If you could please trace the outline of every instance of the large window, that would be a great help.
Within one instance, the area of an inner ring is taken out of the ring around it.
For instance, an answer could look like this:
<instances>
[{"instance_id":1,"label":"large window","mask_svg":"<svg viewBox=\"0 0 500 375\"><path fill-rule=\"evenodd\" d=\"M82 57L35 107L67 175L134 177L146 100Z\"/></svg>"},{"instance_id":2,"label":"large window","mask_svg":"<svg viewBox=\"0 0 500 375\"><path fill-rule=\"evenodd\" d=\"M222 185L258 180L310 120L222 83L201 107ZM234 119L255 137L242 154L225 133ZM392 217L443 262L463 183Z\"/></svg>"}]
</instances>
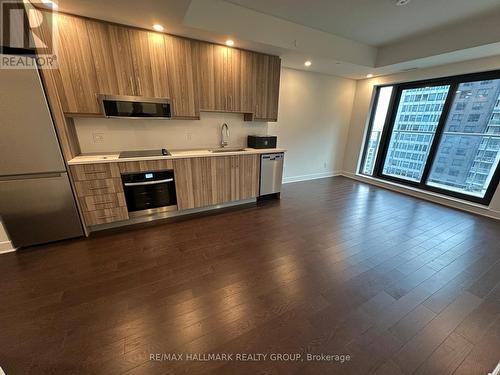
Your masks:
<instances>
[{"instance_id":1,"label":"large window","mask_svg":"<svg viewBox=\"0 0 500 375\"><path fill-rule=\"evenodd\" d=\"M417 182L421 180L425 165L430 149L450 86L437 86L405 89L401 91L401 96L390 138L387 155L384 161L383 172L386 175Z\"/></svg>"},{"instance_id":2,"label":"large window","mask_svg":"<svg viewBox=\"0 0 500 375\"><path fill-rule=\"evenodd\" d=\"M489 203L500 179L500 71L488 73L454 77L424 82L411 83L377 88L372 118L365 143L360 173L377 177L485 204Z\"/></svg>"},{"instance_id":3,"label":"large window","mask_svg":"<svg viewBox=\"0 0 500 375\"><path fill-rule=\"evenodd\" d=\"M389 86L380 88L377 93L376 104L375 110L373 116L371 127L364 153L363 172L365 174L372 175L380 143L381 136L383 131L391 98L393 87Z\"/></svg>"}]
</instances>

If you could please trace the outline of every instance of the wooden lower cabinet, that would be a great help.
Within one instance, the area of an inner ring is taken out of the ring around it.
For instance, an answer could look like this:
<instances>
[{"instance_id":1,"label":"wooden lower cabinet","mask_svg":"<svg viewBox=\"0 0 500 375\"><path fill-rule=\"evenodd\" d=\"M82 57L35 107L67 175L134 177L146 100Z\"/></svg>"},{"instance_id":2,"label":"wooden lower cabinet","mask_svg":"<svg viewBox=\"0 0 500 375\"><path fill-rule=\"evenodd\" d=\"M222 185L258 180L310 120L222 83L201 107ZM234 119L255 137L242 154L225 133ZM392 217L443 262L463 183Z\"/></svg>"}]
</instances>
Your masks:
<instances>
[{"instance_id":1,"label":"wooden lower cabinet","mask_svg":"<svg viewBox=\"0 0 500 375\"><path fill-rule=\"evenodd\" d=\"M126 220L129 218L128 214L127 207L115 207L117 208L103 209L87 212L83 212L85 223L89 226L104 224L119 221Z\"/></svg>"},{"instance_id":2,"label":"wooden lower cabinet","mask_svg":"<svg viewBox=\"0 0 500 375\"><path fill-rule=\"evenodd\" d=\"M124 194L116 193L112 193L110 194L105 194L89 196L80 197L79 200L82 210L85 212L97 211L98 210L115 208L120 207L126 207L126 203Z\"/></svg>"},{"instance_id":3,"label":"wooden lower cabinet","mask_svg":"<svg viewBox=\"0 0 500 375\"><path fill-rule=\"evenodd\" d=\"M122 174L127 173L133 173L153 171L169 170L173 170L173 161L168 159L164 159L160 160L146 160L138 161L122 162L118 163L119 172Z\"/></svg>"},{"instance_id":4,"label":"wooden lower cabinet","mask_svg":"<svg viewBox=\"0 0 500 375\"><path fill-rule=\"evenodd\" d=\"M119 221L126 220L129 218L118 163L102 163L98 164L72 165L70 169L75 185L76 194L78 198L86 226L92 226Z\"/></svg>"},{"instance_id":5,"label":"wooden lower cabinet","mask_svg":"<svg viewBox=\"0 0 500 375\"><path fill-rule=\"evenodd\" d=\"M111 178L120 178L120 172L117 165L114 163L100 163L98 164L93 164L77 165L71 166L71 170L74 181L82 181L101 180Z\"/></svg>"},{"instance_id":6,"label":"wooden lower cabinet","mask_svg":"<svg viewBox=\"0 0 500 375\"><path fill-rule=\"evenodd\" d=\"M150 160L126 162L90 164L82 165L71 165L70 169L75 185L76 194L87 226L92 226L129 219L121 177L122 173L130 173L174 169L178 210L183 210L242 200L257 197L259 188L260 164L260 154L244 155L203 157L168 160Z\"/></svg>"},{"instance_id":7,"label":"wooden lower cabinet","mask_svg":"<svg viewBox=\"0 0 500 375\"><path fill-rule=\"evenodd\" d=\"M260 166L259 155L251 155L222 156L180 159L174 160L174 166L177 196L177 203L179 210L208 206L227 202L253 198L258 196Z\"/></svg>"}]
</instances>

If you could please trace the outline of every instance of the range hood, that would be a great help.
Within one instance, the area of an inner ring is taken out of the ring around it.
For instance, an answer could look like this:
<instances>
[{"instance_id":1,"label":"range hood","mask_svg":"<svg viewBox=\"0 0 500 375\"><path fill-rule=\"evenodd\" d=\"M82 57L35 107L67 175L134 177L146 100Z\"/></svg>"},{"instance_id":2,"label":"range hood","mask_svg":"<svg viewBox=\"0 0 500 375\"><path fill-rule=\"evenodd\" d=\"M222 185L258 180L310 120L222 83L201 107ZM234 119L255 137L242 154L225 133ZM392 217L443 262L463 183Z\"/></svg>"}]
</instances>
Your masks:
<instances>
[{"instance_id":1,"label":"range hood","mask_svg":"<svg viewBox=\"0 0 500 375\"><path fill-rule=\"evenodd\" d=\"M171 119L171 104L169 99L163 98L151 98L136 96L98 95L105 117L112 118L145 119Z\"/></svg>"}]
</instances>

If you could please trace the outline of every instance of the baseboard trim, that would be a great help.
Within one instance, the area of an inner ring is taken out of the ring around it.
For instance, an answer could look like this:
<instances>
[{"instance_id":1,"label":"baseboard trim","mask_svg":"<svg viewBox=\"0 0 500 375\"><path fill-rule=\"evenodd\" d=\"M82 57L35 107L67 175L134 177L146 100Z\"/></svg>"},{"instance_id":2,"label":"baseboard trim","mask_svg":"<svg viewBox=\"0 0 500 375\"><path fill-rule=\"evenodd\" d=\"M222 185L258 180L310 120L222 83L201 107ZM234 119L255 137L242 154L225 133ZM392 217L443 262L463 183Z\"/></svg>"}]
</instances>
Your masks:
<instances>
[{"instance_id":1,"label":"baseboard trim","mask_svg":"<svg viewBox=\"0 0 500 375\"><path fill-rule=\"evenodd\" d=\"M498 220L500 220L500 212L488 208L488 207L477 204L438 194L404 186L390 182L383 181L370 177L362 176L349 172L343 171L342 175L348 178L400 193L439 204L456 209L475 214Z\"/></svg>"},{"instance_id":2,"label":"baseboard trim","mask_svg":"<svg viewBox=\"0 0 500 375\"><path fill-rule=\"evenodd\" d=\"M326 172L304 175L287 177L283 178L283 183L285 184L295 182L312 180L338 176L342 174L342 171L330 171Z\"/></svg>"},{"instance_id":3,"label":"baseboard trim","mask_svg":"<svg viewBox=\"0 0 500 375\"><path fill-rule=\"evenodd\" d=\"M4 242L0 242L0 254L8 253L16 251L17 250L13 247L11 242L9 241L2 241Z\"/></svg>"}]
</instances>

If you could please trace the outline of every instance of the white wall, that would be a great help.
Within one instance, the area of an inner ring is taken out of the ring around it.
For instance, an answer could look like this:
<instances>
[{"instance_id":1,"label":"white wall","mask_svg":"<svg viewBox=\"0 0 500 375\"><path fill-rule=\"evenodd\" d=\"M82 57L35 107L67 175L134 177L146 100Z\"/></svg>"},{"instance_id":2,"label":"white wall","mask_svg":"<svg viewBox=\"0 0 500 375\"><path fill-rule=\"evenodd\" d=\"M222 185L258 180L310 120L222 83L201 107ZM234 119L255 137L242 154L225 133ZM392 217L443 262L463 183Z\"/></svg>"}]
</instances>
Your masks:
<instances>
[{"instance_id":1,"label":"white wall","mask_svg":"<svg viewBox=\"0 0 500 375\"><path fill-rule=\"evenodd\" d=\"M99 153L126 150L161 148L178 149L211 148L219 146L221 123L228 122L231 133L229 146L236 147L246 146L247 134L278 135L278 146L288 149L285 159L285 181L326 176L342 171L344 149L347 138L350 115L356 82L348 79L289 69L282 69L280 93L279 121L275 123L244 122L242 114L214 113L201 113L201 120L138 120L81 118L75 120L76 129L81 148L83 153ZM95 133L102 137L102 142L94 142Z\"/></svg>"},{"instance_id":2,"label":"white wall","mask_svg":"<svg viewBox=\"0 0 500 375\"><path fill-rule=\"evenodd\" d=\"M281 79L279 109L279 121L275 123L269 123L268 134L277 135L280 147L288 149L285 159L284 177L286 182L304 179L323 177L341 173L343 165L343 159L355 89L355 81L349 79L290 69L283 69Z\"/></svg>"},{"instance_id":3,"label":"white wall","mask_svg":"<svg viewBox=\"0 0 500 375\"><path fill-rule=\"evenodd\" d=\"M76 129L82 153L104 152L115 151L165 148L174 149L214 148L220 146L220 126L225 122L229 125L230 131L229 147L235 147L246 146L247 134L267 134L267 123L243 122L243 114L201 112L201 120L138 120L116 119L81 118L75 120ZM102 137L102 142L94 142L95 133Z\"/></svg>"},{"instance_id":4,"label":"white wall","mask_svg":"<svg viewBox=\"0 0 500 375\"><path fill-rule=\"evenodd\" d=\"M13 250L8 236L3 226L3 224L0 220L0 254L6 252Z\"/></svg>"},{"instance_id":5,"label":"white wall","mask_svg":"<svg viewBox=\"0 0 500 375\"><path fill-rule=\"evenodd\" d=\"M347 175L352 176L356 175L358 162L364 138L366 125L369 118L369 112L372 100L374 86L384 84L388 84L441 77L492 70L500 68L500 56L491 57L419 70L370 79L357 81L356 90L350 123L349 132L344 159L344 170ZM494 217L500 219L500 189L497 188L495 195L488 208L455 202L432 195L431 199L440 203ZM383 182L377 182L380 186L390 187L396 190L408 192L411 190L394 186ZM411 192L421 197L430 198L428 195Z\"/></svg>"}]
</instances>

